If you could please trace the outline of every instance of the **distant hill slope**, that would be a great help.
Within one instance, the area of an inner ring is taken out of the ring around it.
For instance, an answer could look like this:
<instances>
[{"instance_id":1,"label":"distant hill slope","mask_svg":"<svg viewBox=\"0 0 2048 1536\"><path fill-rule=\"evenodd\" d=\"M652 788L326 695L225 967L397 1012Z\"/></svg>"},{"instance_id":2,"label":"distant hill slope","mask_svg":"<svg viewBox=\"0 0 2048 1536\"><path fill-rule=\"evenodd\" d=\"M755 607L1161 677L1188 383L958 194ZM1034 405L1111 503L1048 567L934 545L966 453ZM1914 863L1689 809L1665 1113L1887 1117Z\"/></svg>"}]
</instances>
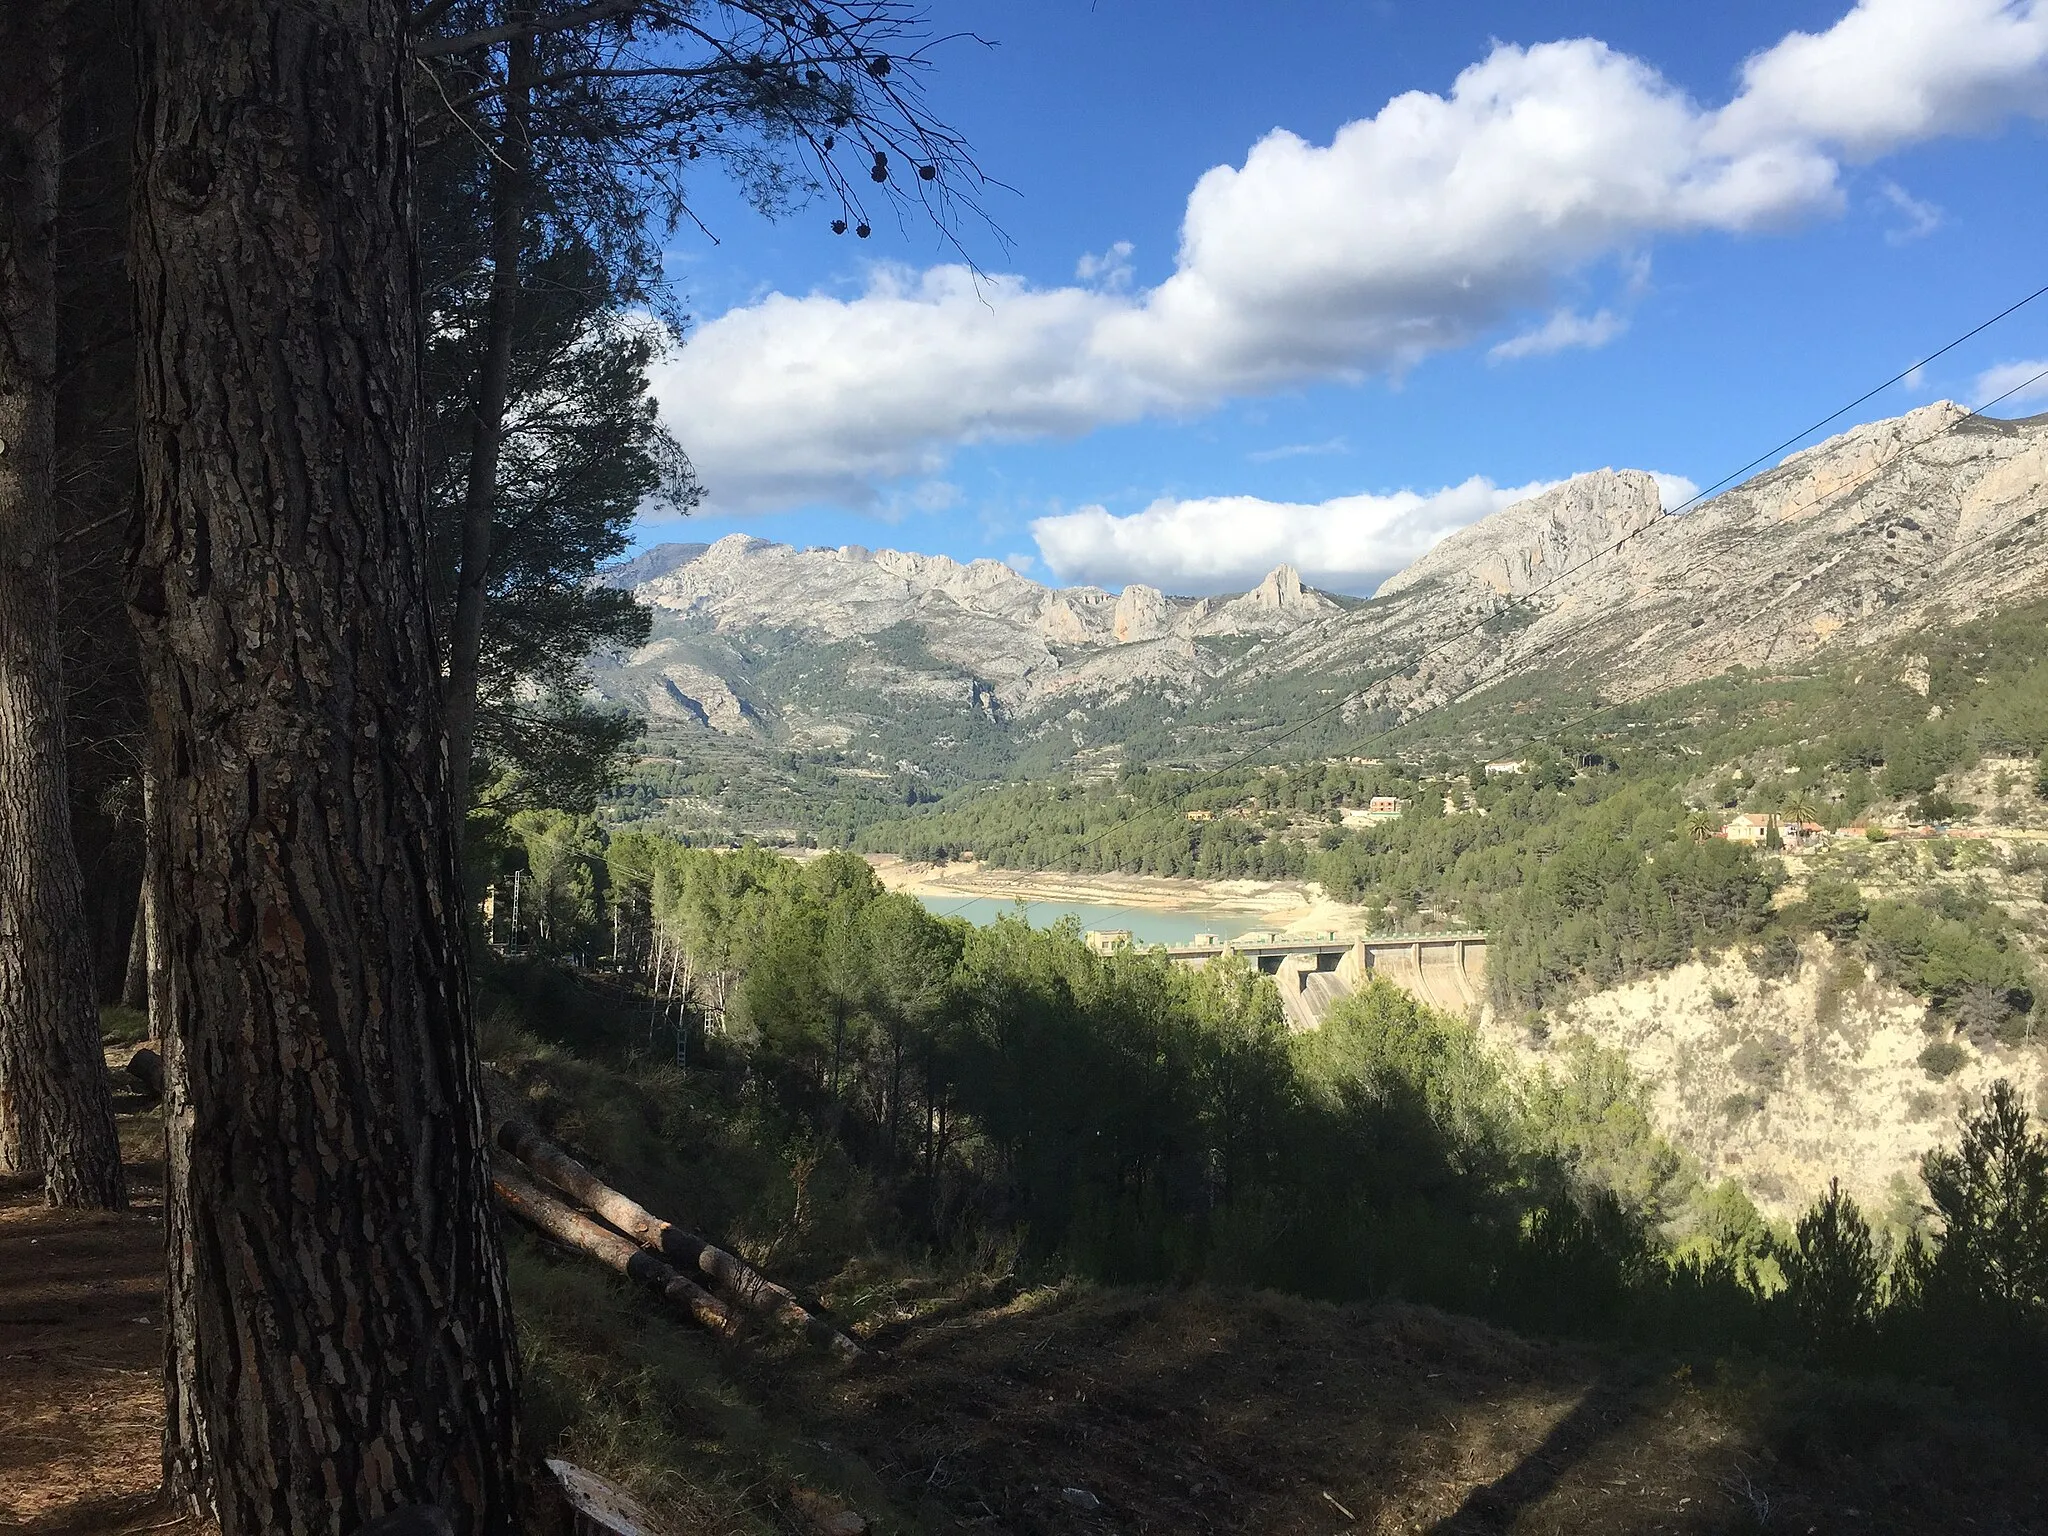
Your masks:
<instances>
[{"instance_id":1,"label":"distant hill slope","mask_svg":"<svg viewBox=\"0 0 2048 1536\"><path fill-rule=\"evenodd\" d=\"M706 543L672 542L656 546L632 558L605 568L593 579L593 585L614 589L633 590L648 582L668 574L704 554L711 547Z\"/></svg>"},{"instance_id":2,"label":"distant hill slope","mask_svg":"<svg viewBox=\"0 0 2048 1536\"><path fill-rule=\"evenodd\" d=\"M1665 515L1652 476L1628 470L1588 473L1449 536L1365 601L1314 592L1284 565L1253 591L1230 599L1174 597L1151 587L1050 589L1000 564L849 547L803 550L735 534L707 546L666 545L606 574L656 610L651 643L596 667L597 690L649 718L655 751L688 760L772 750L837 753L853 770L941 784L1038 772L1123 756L1204 761L1330 710L1304 747L1336 749L1367 731L1509 678L1568 677L1616 699L1746 666L1786 667L1823 648L1869 645L1933 620L1958 621L2048 592L2048 416L2012 421L1977 418L1944 401L1822 442L1683 515Z\"/></svg>"}]
</instances>

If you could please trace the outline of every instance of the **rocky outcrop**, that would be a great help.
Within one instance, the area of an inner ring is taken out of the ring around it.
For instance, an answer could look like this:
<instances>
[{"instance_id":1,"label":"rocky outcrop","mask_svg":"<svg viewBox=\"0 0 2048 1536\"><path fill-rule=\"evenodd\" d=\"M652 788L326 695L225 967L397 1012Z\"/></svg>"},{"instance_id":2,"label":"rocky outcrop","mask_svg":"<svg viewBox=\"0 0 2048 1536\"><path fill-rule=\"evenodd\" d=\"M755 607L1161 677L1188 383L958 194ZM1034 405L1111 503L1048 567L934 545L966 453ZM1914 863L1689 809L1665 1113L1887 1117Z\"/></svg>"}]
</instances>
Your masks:
<instances>
[{"instance_id":1,"label":"rocky outcrop","mask_svg":"<svg viewBox=\"0 0 2048 1536\"><path fill-rule=\"evenodd\" d=\"M995 561L957 562L947 557L849 546L803 550L735 533L674 562L633 589L667 624L666 645L684 632L744 641L778 634L777 648L873 646L880 640L899 668L906 645L921 653L930 669L876 685L935 693L973 698L983 718L1015 717L1050 697L1116 690L1138 682L1191 683L1206 673L1193 641L1204 635L1277 634L1326 619L1340 610L1329 599L1302 586L1291 567L1274 572L1257 591L1227 603L1170 596L1151 586L1132 585L1116 596L1093 586L1050 589ZM675 718L676 705L652 647L597 669L599 691L661 719ZM676 687L720 720L703 688L677 680Z\"/></svg>"},{"instance_id":2,"label":"rocky outcrop","mask_svg":"<svg viewBox=\"0 0 2048 1536\"><path fill-rule=\"evenodd\" d=\"M760 713L725 680L708 669L659 653L670 648L659 646L639 694L650 721L668 725L692 726L730 736L757 735L762 725Z\"/></svg>"},{"instance_id":3,"label":"rocky outcrop","mask_svg":"<svg viewBox=\"0 0 2048 1536\"><path fill-rule=\"evenodd\" d=\"M1294 566L1284 564L1272 571L1255 590L1221 605L1199 626L1202 633L1241 635L1282 633L1335 616L1342 611L1330 598L1304 587Z\"/></svg>"},{"instance_id":4,"label":"rocky outcrop","mask_svg":"<svg viewBox=\"0 0 2048 1536\"><path fill-rule=\"evenodd\" d=\"M1117 601L1114 613L1112 634L1115 641L1122 644L1159 638L1172 629L1173 613L1168 600L1158 588L1140 584L1126 585Z\"/></svg>"},{"instance_id":5,"label":"rocky outcrop","mask_svg":"<svg viewBox=\"0 0 2048 1536\"><path fill-rule=\"evenodd\" d=\"M1979 418L1945 401L1826 440L1680 516L1663 515L1651 477L1627 471L1586 475L1456 533L1380 588L1376 600L1329 629L1314 648L1284 658L1292 666L1394 673L1359 695L1357 708L1414 712L1520 673L1572 669L1596 679L1605 697L1626 699L1742 666L1793 666L1822 648L1869 645L1909 632L1938 613L1950 622L2048 593L2048 417L2008 421ZM1240 683L1249 689L1277 663L1259 657Z\"/></svg>"},{"instance_id":6,"label":"rocky outcrop","mask_svg":"<svg viewBox=\"0 0 2048 1536\"><path fill-rule=\"evenodd\" d=\"M1627 536L1639 533L1663 517L1660 488L1653 477L1641 471L1605 469L1576 477L1532 499L1514 505L1442 540L1428 553L1380 586L1377 596L1391 596L1434 581L1475 584L1501 596L1520 596L1552 583Z\"/></svg>"}]
</instances>

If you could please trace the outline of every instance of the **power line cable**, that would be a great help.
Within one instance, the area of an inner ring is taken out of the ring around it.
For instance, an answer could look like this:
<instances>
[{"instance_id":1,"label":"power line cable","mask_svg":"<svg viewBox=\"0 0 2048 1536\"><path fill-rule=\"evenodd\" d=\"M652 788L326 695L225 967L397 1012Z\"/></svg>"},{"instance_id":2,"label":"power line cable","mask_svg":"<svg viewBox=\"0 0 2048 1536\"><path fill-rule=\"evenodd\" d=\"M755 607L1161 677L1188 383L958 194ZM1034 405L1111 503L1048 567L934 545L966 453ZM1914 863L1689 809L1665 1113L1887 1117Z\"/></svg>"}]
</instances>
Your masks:
<instances>
[{"instance_id":1,"label":"power line cable","mask_svg":"<svg viewBox=\"0 0 2048 1536\"><path fill-rule=\"evenodd\" d=\"M1752 470L1896 384L1910 377L1924 367L2048 293L2048 285L2044 285L1887 380L1711 485L1699 491L1672 512L1681 513L1731 482L1746 476ZM1993 400L1970 414L1977 414L1999 401Z\"/></svg>"}]
</instances>

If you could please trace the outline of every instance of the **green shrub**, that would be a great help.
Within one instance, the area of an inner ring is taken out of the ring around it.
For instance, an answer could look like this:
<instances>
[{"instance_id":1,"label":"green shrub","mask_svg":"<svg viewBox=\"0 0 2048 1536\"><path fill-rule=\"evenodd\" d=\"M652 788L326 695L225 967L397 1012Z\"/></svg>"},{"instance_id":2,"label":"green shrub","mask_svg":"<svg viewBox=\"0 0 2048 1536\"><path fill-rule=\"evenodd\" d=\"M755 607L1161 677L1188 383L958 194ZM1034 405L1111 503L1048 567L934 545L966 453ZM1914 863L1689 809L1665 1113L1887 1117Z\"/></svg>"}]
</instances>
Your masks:
<instances>
[{"instance_id":1,"label":"green shrub","mask_svg":"<svg viewBox=\"0 0 2048 1536\"><path fill-rule=\"evenodd\" d=\"M1869 908L1857 884L1845 880L1817 878L1809 884L1805 898L1793 911L1792 915L1806 926L1840 944L1846 944L1857 936L1869 914Z\"/></svg>"},{"instance_id":2,"label":"green shrub","mask_svg":"<svg viewBox=\"0 0 2048 1536\"><path fill-rule=\"evenodd\" d=\"M1839 1180L1831 1180L1828 1192L1799 1219L1793 1241L1778 1255L1785 1282L1780 1304L1790 1313L1803 1340L1825 1359L1839 1360L1856 1353L1870 1336L1879 1301L1883 1270L1870 1229L1853 1198L1841 1190Z\"/></svg>"},{"instance_id":3,"label":"green shrub","mask_svg":"<svg viewBox=\"0 0 2048 1536\"><path fill-rule=\"evenodd\" d=\"M1911 811L1917 820L1926 823L1947 823L1968 814L1972 808L1958 803L1945 793L1936 791L1919 796Z\"/></svg>"},{"instance_id":4,"label":"green shrub","mask_svg":"<svg viewBox=\"0 0 2048 1536\"><path fill-rule=\"evenodd\" d=\"M1775 1088L1782 1083L1786 1066L1792 1052L1791 1042L1783 1035L1769 1033L1744 1041L1735 1051L1730 1062L1731 1069L1744 1080L1765 1088Z\"/></svg>"},{"instance_id":5,"label":"green shrub","mask_svg":"<svg viewBox=\"0 0 2048 1536\"><path fill-rule=\"evenodd\" d=\"M1927 1268L1926 1291L1930 1302L1954 1301L1997 1314L2009 1322L2048 1323L2048 1135L2031 1129L2029 1116L2012 1084L2002 1079L1992 1085L1977 1112L1964 1118L1957 1148L1932 1150L1922 1161L1922 1176L1943 1227L1943 1237Z\"/></svg>"},{"instance_id":6,"label":"green shrub","mask_svg":"<svg viewBox=\"0 0 2048 1536\"><path fill-rule=\"evenodd\" d=\"M1796 939L1781 929L1773 929L1762 942L1751 948L1746 957L1746 962L1753 973L1767 980L1783 980L1797 973L1801 960L1801 954Z\"/></svg>"},{"instance_id":7,"label":"green shrub","mask_svg":"<svg viewBox=\"0 0 2048 1536\"><path fill-rule=\"evenodd\" d=\"M1762 1111L1767 1101L1763 1093L1752 1091L1737 1091L1721 1101L1721 1109L1731 1125L1740 1125Z\"/></svg>"},{"instance_id":8,"label":"green shrub","mask_svg":"<svg viewBox=\"0 0 2048 1536\"><path fill-rule=\"evenodd\" d=\"M1919 1053L1916 1061L1929 1076L1937 1081L1946 1080L1967 1065L1970 1056L1964 1048L1952 1042L1944 1041L1930 1044Z\"/></svg>"}]
</instances>

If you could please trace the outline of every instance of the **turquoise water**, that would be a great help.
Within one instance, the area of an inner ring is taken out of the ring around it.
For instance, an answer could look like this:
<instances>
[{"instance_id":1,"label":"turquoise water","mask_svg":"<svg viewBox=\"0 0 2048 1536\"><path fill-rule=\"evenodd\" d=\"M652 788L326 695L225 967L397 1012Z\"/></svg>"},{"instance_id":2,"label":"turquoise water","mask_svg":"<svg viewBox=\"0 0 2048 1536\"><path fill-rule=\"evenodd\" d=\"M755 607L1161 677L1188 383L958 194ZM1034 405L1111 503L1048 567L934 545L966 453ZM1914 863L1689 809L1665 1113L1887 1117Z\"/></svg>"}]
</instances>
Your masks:
<instances>
[{"instance_id":1,"label":"turquoise water","mask_svg":"<svg viewBox=\"0 0 2048 1536\"><path fill-rule=\"evenodd\" d=\"M1071 914L1084 930L1129 930L1138 944L1187 944L1198 932L1231 939L1248 932L1268 930L1274 926L1273 919L1250 914L1174 911L1077 902L1034 901L1021 905L1013 900L985 897L944 897L933 895L920 898L934 914L960 917L981 926L1021 911L1033 927L1044 928Z\"/></svg>"}]
</instances>

